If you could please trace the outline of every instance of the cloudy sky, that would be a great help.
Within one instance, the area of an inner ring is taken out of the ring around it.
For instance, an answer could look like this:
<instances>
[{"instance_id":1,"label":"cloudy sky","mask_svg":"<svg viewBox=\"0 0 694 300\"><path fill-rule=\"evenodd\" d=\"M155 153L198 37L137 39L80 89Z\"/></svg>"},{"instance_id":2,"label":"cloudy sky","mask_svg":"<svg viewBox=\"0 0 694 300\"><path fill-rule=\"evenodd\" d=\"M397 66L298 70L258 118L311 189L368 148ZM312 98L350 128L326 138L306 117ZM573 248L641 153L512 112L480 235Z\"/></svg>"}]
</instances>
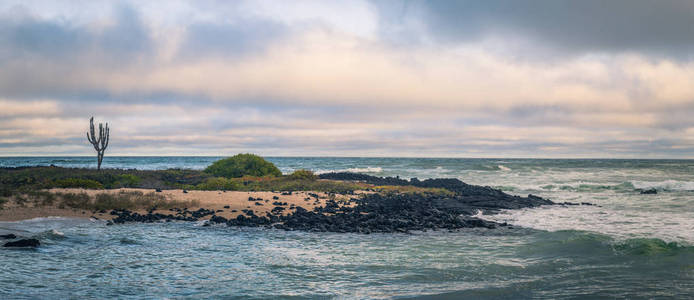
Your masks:
<instances>
[{"instance_id":1,"label":"cloudy sky","mask_svg":"<svg viewBox=\"0 0 694 300\"><path fill-rule=\"evenodd\" d=\"M694 157L694 1L604 0L466 1L130 1L0 1L0 155L91 155L93 150L84 137L90 116L111 126L111 142L106 155L225 155L248 151L263 155L493 157Z\"/></svg>"}]
</instances>

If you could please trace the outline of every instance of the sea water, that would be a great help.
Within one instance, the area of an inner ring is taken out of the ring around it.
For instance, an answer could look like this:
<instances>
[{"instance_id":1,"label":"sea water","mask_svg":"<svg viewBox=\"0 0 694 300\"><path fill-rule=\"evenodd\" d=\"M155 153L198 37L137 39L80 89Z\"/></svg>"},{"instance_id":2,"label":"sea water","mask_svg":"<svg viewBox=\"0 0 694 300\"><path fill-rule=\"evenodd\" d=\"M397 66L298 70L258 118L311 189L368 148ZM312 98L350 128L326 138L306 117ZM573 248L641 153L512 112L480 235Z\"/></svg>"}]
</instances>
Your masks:
<instances>
[{"instance_id":1,"label":"sea water","mask_svg":"<svg viewBox=\"0 0 694 300\"><path fill-rule=\"evenodd\" d=\"M417 232L410 234L350 234L291 232L255 228L203 227L195 223L133 224L108 226L97 220L50 218L0 223L0 232L13 232L40 238L43 246L33 250L0 249L0 298L139 298L363 298L368 299L422 297L449 299L472 298L694 298L694 160L588 160L384 158L269 158L285 173L304 168L319 172L348 171L380 176L457 178L471 184L488 185L516 195L534 194L559 202L591 202L597 206L551 206L529 209L503 211L495 215L478 215L482 218L516 225L511 229ZM219 157L105 157L104 167L150 169L181 168L202 169ZM32 157L28 158L0 158L0 166L54 165L73 167L95 167L92 157ZM655 195L642 195L638 191L652 188L659 192Z\"/></svg>"}]
</instances>

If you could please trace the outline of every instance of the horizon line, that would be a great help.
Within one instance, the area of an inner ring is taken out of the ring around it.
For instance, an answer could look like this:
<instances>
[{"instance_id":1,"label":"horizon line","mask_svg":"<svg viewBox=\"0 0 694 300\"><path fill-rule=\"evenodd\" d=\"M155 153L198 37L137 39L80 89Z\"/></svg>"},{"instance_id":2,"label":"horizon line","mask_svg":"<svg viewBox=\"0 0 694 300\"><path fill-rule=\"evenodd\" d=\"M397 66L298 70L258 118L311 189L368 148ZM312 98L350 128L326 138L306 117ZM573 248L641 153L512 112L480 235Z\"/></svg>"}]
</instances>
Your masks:
<instances>
[{"instance_id":1,"label":"horizon line","mask_svg":"<svg viewBox=\"0 0 694 300\"><path fill-rule=\"evenodd\" d=\"M313 156L273 155L258 155L267 158L370 158L421 159L515 159L519 160L526 159L567 160L694 160L694 157L687 157L683 158L673 157L648 158L638 157L474 157L460 156L456 157L450 156L325 156L319 155ZM112 157L230 157L234 155L114 155L110 156L105 156L105 158ZM89 158L95 155L0 155L0 158L35 158L80 157Z\"/></svg>"}]
</instances>

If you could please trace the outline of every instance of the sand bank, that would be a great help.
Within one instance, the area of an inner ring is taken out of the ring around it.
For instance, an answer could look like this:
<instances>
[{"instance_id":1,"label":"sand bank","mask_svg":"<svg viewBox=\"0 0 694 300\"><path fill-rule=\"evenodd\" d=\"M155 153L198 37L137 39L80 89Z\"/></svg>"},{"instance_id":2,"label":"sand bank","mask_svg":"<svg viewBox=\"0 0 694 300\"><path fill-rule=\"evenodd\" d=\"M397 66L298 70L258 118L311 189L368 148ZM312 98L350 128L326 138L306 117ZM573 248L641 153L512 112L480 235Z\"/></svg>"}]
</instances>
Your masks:
<instances>
[{"instance_id":1,"label":"sand bank","mask_svg":"<svg viewBox=\"0 0 694 300\"><path fill-rule=\"evenodd\" d=\"M297 206L310 210L317 206L323 206L328 198L327 193L305 191L301 192L294 192L290 195L284 195L279 192L251 192L229 191L187 191L185 194L183 190L164 190L158 193L153 189L134 189L128 188L104 190L97 190L71 188L67 189L53 189L47 190L53 193L85 193L92 196L102 193L117 194L121 192L129 192L138 191L144 193L155 193L164 196L167 200L182 201L194 201L199 204L195 206L188 207L189 211L201 208L209 209L217 211L216 215L226 218L232 218L242 214L242 210L247 209L253 210L256 215L264 215L275 207L274 202L286 203L283 214L292 213L290 207ZM0 210L0 221L16 221L41 217L61 217L84 218L96 217L102 219L111 219L114 217L106 212L91 211L67 208L59 208L55 206L34 206L29 203L21 206L13 202L5 203L4 209ZM164 214L172 214L168 209L153 211ZM336 199L349 198L344 195L335 195ZM140 213L147 213L143 210L133 210ZM256 200L249 202L249 197ZM309 194L318 195L317 198Z\"/></svg>"}]
</instances>

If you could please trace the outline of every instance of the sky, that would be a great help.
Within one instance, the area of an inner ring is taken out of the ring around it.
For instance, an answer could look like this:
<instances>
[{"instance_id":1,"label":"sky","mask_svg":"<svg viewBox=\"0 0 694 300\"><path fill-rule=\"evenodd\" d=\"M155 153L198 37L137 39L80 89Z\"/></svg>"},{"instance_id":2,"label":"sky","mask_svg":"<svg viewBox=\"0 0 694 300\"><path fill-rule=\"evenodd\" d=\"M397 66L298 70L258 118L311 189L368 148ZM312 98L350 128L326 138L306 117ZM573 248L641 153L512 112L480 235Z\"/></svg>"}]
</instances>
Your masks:
<instances>
[{"instance_id":1,"label":"sky","mask_svg":"<svg viewBox=\"0 0 694 300\"><path fill-rule=\"evenodd\" d=\"M0 4L0 156L61 155L92 155L94 151L85 136L92 115L96 122L108 122L112 134L106 155L232 155L243 151L269 156L535 157L558 158L694 158L694 1L603 0L369 1L175 1L27 1L3 0Z\"/></svg>"}]
</instances>

